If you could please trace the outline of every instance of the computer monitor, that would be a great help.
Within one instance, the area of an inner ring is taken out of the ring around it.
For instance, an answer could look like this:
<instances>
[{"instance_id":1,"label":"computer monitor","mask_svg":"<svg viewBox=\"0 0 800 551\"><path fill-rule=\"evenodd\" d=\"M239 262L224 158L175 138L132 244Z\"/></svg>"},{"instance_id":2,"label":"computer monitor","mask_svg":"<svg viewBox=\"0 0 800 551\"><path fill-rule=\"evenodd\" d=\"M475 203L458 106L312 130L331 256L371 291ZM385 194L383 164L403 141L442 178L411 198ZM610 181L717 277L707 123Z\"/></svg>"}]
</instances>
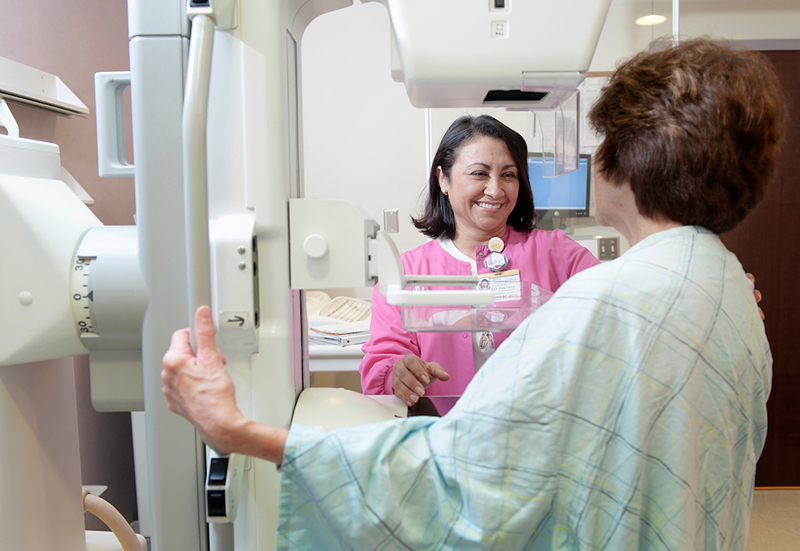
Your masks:
<instances>
[{"instance_id":1,"label":"computer monitor","mask_svg":"<svg viewBox=\"0 0 800 551\"><path fill-rule=\"evenodd\" d=\"M529 177L534 199L535 212L540 219L584 217L589 217L590 199L591 155L585 154L580 154L578 169L554 178L545 178L542 173L542 155L537 153L528 153L528 165Z\"/></svg>"}]
</instances>

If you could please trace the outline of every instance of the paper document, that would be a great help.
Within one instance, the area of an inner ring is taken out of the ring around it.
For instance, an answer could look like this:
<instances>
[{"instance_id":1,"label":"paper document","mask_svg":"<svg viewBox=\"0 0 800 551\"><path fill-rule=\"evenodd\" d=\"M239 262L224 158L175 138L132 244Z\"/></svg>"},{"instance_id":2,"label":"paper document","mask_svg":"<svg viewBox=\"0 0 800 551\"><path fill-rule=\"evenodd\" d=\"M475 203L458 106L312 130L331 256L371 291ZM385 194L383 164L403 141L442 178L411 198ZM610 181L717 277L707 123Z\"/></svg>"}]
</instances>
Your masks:
<instances>
[{"instance_id":1,"label":"paper document","mask_svg":"<svg viewBox=\"0 0 800 551\"><path fill-rule=\"evenodd\" d=\"M306 299L308 315L309 342L313 344L329 344L341 346L363 344L369 340L369 328L371 316L371 304L367 301L346 297L338 297L331 299L326 293L318 291L309 291Z\"/></svg>"}]
</instances>

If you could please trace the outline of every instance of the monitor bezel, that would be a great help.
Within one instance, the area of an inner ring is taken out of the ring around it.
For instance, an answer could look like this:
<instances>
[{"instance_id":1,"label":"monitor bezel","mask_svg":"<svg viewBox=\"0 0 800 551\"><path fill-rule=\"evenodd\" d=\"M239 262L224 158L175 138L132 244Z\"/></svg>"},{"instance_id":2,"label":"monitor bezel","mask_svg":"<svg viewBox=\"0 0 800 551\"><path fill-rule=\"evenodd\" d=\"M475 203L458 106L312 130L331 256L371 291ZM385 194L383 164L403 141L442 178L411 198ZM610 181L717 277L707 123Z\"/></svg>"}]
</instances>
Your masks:
<instances>
[{"instance_id":1,"label":"monitor bezel","mask_svg":"<svg viewBox=\"0 0 800 551\"><path fill-rule=\"evenodd\" d=\"M579 159L585 159L587 163L586 198L586 209L566 209L562 208L556 209L540 208L537 206L534 197L534 211L538 219L543 220L558 218L583 218L590 217L591 204L592 162L592 155L583 153L579 155ZM536 152L529 152L525 161L529 163L531 159L542 159L544 154ZM533 194L532 184L530 180L530 165L529 168L529 185Z\"/></svg>"}]
</instances>

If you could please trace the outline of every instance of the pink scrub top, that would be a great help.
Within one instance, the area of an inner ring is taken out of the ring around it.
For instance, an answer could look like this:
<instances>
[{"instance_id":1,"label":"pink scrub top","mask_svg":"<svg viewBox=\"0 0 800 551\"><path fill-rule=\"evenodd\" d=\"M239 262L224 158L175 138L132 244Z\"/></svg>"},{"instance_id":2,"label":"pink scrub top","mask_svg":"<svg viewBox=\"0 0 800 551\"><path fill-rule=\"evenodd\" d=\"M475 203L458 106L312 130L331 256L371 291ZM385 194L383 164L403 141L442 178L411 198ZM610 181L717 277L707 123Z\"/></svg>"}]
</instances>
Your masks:
<instances>
[{"instance_id":1,"label":"pink scrub top","mask_svg":"<svg viewBox=\"0 0 800 551\"><path fill-rule=\"evenodd\" d=\"M401 307L388 304L376 285L373 291L372 314L370 329L370 340L362 348L365 355L360 366L362 389L365 394L393 394L392 371L395 364L406 354L414 354L425 360L439 363L450 375L449 381L436 381L425 392L425 396L461 395L475 374L475 366L471 332L432 333L407 331L403 328ZM519 232L509 226L502 239L505 244L503 251L509 261L504 270L519 269L521 281L531 281L544 288L555 291L571 276L600 263L591 253L559 230L551 231L533 230L529 233ZM403 254L402 259L405 274L428 275L471 275L471 264L455 258L443 249L439 242L434 240ZM487 246L480 246L474 249L478 274L492 272L483 265L483 259L490 252ZM510 333L493 333L495 348L499 346Z\"/></svg>"}]
</instances>

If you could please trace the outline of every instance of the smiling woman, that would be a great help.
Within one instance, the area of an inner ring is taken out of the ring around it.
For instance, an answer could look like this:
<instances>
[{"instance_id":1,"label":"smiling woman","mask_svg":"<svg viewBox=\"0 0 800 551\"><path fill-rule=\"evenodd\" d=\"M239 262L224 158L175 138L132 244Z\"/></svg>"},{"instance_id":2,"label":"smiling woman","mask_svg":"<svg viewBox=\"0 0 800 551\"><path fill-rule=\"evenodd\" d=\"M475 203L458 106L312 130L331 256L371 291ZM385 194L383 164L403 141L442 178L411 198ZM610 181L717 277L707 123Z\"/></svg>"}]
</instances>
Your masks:
<instances>
[{"instance_id":1,"label":"smiling woman","mask_svg":"<svg viewBox=\"0 0 800 551\"><path fill-rule=\"evenodd\" d=\"M455 239L457 226L453 206L441 184L441 178L450 179L454 167L460 159L463 163L462 168L467 165L481 162L480 156L488 159L493 152L506 158L501 166L508 170L515 169L519 201L515 201L505 222L518 231L527 232L534 228L536 219L533 209L533 197L529 182L527 159L527 144L522 136L502 123L490 116L469 117L465 116L454 121L441 140L430 170L428 199L422 217L413 220L416 227L427 237ZM496 146L496 151L484 151L483 146L492 143Z\"/></svg>"},{"instance_id":2,"label":"smiling woman","mask_svg":"<svg viewBox=\"0 0 800 551\"><path fill-rule=\"evenodd\" d=\"M472 275L499 273L511 280L532 282L553 292L571 276L598 263L591 254L560 231L548 232L535 229L536 219L528 173L527 146L521 135L490 116L466 117L456 119L442 138L430 170L427 201L422 216L412 220L419 230L434 240L402 255L405 273L432 275ZM509 333L413 333L403 330L401 308L389 305L377 289L373 293L371 340L363 348L365 356L360 367L363 391L368 394L395 394L411 407L421 396L460 395L477 371Z\"/></svg>"},{"instance_id":3,"label":"smiling woman","mask_svg":"<svg viewBox=\"0 0 800 551\"><path fill-rule=\"evenodd\" d=\"M474 251L475 247L487 242L493 237L501 237L505 232L507 219L516 205L520 184L517 168L505 143L499 139L483 136L478 136L462 146L456 162L447 175L439 165L436 171L441 191L448 197L456 222L456 230L453 242L462 253L469 255Z\"/></svg>"}]
</instances>

